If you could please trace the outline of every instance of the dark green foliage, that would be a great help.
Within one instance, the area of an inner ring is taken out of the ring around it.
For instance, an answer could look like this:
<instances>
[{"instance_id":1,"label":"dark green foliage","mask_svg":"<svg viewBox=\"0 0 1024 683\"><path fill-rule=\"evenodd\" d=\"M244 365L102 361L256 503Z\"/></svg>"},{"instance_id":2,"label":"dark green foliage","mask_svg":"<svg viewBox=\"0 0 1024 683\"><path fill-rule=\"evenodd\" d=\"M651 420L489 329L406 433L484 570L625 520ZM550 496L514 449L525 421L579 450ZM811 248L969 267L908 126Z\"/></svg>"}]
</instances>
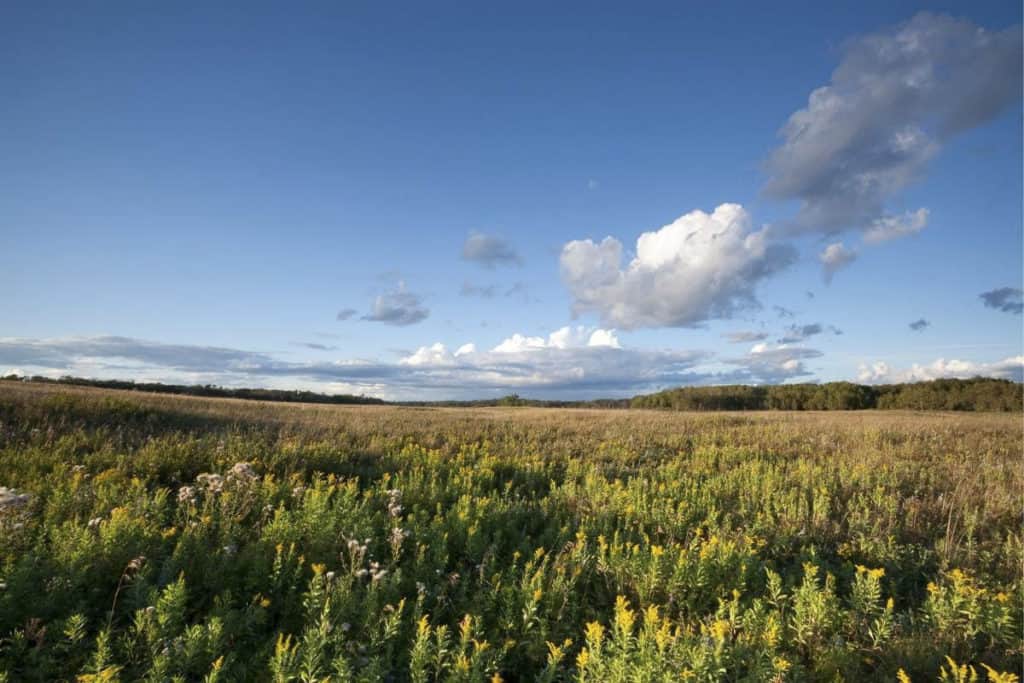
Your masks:
<instances>
[{"instance_id":1,"label":"dark green foliage","mask_svg":"<svg viewBox=\"0 0 1024 683\"><path fill-rule=\"evenodd\" d=\"M682 387L634 397L630 407L704 411L717 410L838 410L893 409L1020 412L1024 406L1024 385L1006 380L986 378L965 379L945 379L926 382L870 386L845 382L781 385L760 387L741 385L702 387Z\"/></svg>"}]
</instances>

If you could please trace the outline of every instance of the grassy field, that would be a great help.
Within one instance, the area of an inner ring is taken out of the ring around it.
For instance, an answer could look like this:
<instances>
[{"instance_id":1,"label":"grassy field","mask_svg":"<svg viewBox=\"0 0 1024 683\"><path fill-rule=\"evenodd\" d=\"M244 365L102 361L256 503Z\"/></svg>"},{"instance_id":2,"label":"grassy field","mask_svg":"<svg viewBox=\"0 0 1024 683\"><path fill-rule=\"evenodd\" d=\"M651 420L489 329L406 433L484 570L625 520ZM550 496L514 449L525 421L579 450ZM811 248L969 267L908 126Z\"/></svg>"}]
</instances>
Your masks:
<instances>
[{"instance_id":1,"label":"grassy field","mask_svg":"<svg viewBox=\"0 0 1024 683\"><path fill-rule=\"evenodd\" d=\"M709 414L553 409L458 409L287 405L0 383L0 537L0 680L549 681L858 681L1013 680L1022 665L1021 415L874 412Z\"/></svg>"}]
</instances>

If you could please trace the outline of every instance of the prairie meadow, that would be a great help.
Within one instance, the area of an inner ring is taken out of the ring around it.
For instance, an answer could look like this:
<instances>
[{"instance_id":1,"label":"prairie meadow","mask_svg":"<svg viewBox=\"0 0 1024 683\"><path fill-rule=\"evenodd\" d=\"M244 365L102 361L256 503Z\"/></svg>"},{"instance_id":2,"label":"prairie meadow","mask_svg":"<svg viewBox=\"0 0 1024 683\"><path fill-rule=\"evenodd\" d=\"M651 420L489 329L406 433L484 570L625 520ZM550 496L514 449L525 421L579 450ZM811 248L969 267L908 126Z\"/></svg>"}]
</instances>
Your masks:
<instances>
[{"instance_id":1,"label":"prairie meadow","mask_svg":"<svg viewBox=\"0 0 1024 683\"><path fill-rule=\"evenodd\" d=\"M0 385L0 680L9 681L796 681L1013 681L1022 664L1021 415L872 412L704 414L629 410L288 405L4 383Z\"/></svg>"}]
</instances>

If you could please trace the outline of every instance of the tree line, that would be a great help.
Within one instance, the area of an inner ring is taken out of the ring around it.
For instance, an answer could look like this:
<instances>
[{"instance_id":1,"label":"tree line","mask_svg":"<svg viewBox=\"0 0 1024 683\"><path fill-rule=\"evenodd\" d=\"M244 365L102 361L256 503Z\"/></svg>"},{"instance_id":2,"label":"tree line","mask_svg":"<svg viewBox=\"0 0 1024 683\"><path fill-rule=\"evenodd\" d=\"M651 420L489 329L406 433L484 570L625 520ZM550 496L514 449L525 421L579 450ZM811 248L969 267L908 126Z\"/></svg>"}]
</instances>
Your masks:
<instances>
[{"instance_id":1,"label":"tree line","mask_svg":"<svg viewBox=\"0 0 1024 683\"><path fill-rule=\"evenodd\" d=\"M48 383L145 392L221 398L232 398L262 401L339 404L385 404L382 399L360 395L342 394L324 394L310 391L251 388L229 388L212 385L179 385L154 382L137 382L125 380L107 380L89 379L66 376L55 379L42 376L23 377L11 374L0 379L11 381L28 381L36 383Z\"/></svg>"},{"instance_id":2,"label":"tree line","mask_svg":"<svg viewBox=\"0 0 1024 683\"><path fill-rule=\"evenodd\" d=\"M769 410L838 410L893 409L970 411L1020 411L1024 405L1024 385L1006 380L979 377L971 379L941 379L923 382L881 385L864 385L847 382L833 382L821 384L793 384L762 386L737 385L696 387L681 387L634 397L629 405L634 408L645 408L704 411Z\"/></svg>"},{"instance_id":3,"label":"tree line","mask_svg":"<svg viewBox=\"0 0 1024 683\"><path fill-rule=\"evenodd\" d=\"M636 408L701 411L788 410L839 410L894 409L966 411L1021 411L1024 407L1024 385L1007 380L990 378L944 379L922 382L881 385L867 385L845 382L790 384L761 386L739 385L680 387L624 399L560 400L528 399L515 394L489 399L391 402L378 398L352 394L333 395L307 391L249 388L228 388L211 385L183 385L117 380L100 380L66 377L55 379L40 376L26 377L8 375L2 379L197 396L270 401L339 404L383 404L434 407L552 407L575 408Z\"/></svg>"}]
</instances>

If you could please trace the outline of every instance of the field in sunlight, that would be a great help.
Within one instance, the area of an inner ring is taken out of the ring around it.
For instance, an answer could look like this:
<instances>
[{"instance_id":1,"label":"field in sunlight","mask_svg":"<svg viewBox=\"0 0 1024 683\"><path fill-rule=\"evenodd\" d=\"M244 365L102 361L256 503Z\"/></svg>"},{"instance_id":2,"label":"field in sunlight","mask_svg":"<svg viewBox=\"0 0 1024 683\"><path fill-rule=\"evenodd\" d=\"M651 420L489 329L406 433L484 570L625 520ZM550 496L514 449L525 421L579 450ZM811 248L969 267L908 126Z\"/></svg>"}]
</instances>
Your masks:
<instances>
[{"instance_id":1,"label":"field in sunlight","mask_svg":"<svg viewBox=\"0 0 1024 683\"><path fill-rule=\"evenodd\" d=\"M1019 671L1022 664L1021 415L884 412L710 413L497 408L463 409L290 405L1 383L0 387L0 672L0 680L557 681L897 680L900 670L916 682L977 672L979 680L1000 680L998 671Z\"/></svg>"}]
</instances>

